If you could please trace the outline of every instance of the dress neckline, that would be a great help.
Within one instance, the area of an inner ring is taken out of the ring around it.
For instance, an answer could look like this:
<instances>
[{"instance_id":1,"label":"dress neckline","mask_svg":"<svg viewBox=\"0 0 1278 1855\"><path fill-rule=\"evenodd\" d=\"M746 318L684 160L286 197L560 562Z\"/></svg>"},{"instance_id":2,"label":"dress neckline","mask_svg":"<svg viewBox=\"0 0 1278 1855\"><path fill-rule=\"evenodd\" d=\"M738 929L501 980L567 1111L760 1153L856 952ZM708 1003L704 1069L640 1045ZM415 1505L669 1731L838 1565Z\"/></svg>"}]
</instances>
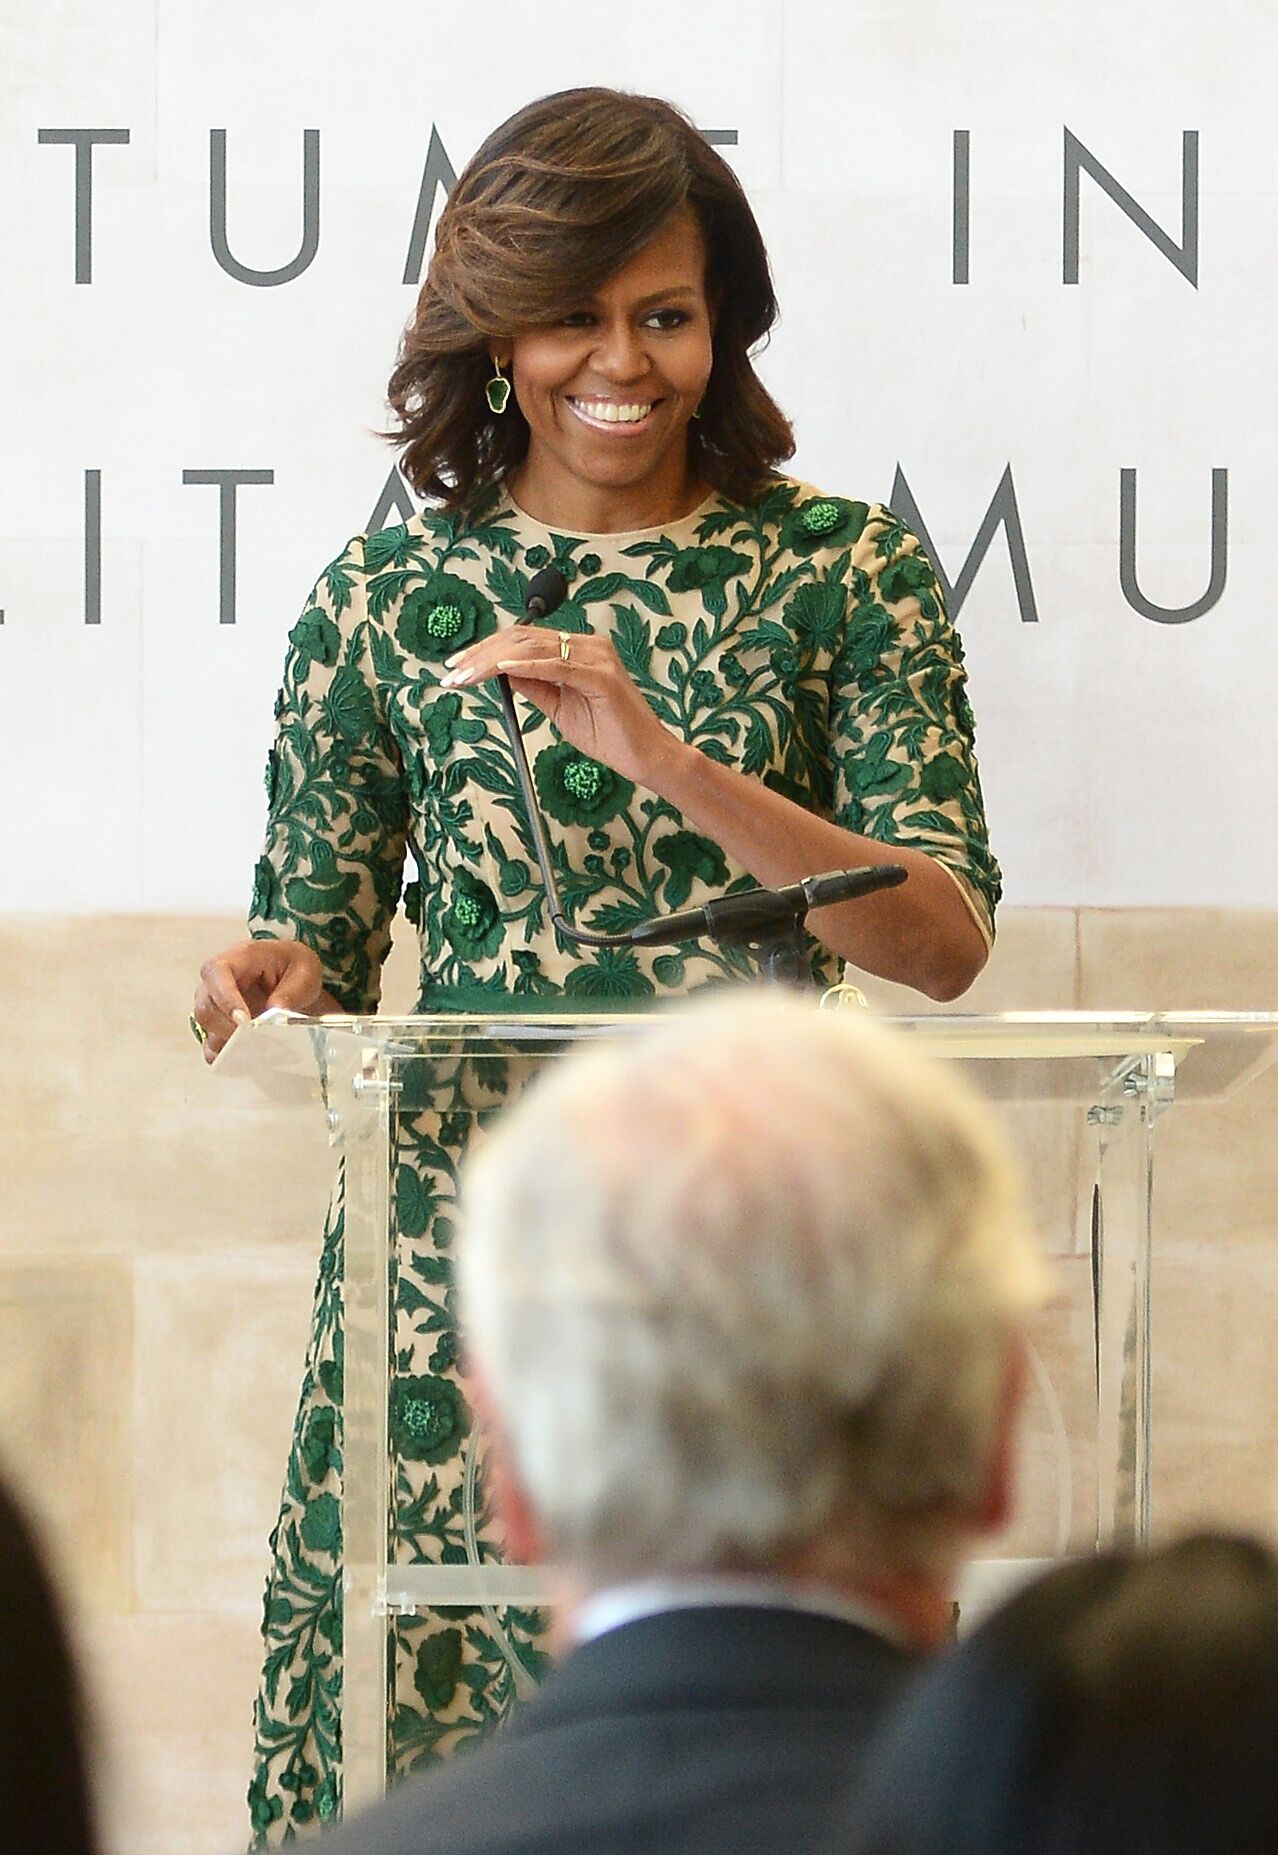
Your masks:
<instances>
[{"instance_id":1,"label":"dress neckline","mask_svg":"<svg viewBox=\"0 0 1278 1855\"><path fill-rule=\"evenodd\" d=\"M673 521L636 529L608 531L593 531L542 522L520 506L504 483L500 488L503 501L521 521L545 534L562 534L576 540L586 540L610 546L657 537L676 535L683 529L698 524L711 509L723 505L724 500L718 491L713 490L688 514Z\"/></svg>"}]
</instances>

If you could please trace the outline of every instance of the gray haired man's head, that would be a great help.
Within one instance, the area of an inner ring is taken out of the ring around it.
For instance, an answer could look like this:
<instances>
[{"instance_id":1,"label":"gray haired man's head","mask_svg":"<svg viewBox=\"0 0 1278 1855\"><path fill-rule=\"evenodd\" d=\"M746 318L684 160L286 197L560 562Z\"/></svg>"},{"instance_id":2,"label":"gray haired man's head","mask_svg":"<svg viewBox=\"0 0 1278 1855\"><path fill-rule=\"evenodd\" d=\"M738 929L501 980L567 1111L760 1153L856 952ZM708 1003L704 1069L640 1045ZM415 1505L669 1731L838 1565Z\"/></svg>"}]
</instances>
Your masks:
<instances>
[{"instance_id":1,"label":"gray haired man's head","mask_svg":"<svg viewBox=\"0 0 1278 1855\"><path fill-rule=\"evenodd\" d=\"M825 1012L791 996L737 992L561 1058L510 1110L466 1169L461 1273L464 1318L471 1358L548 1557L592 1584L699 1569L770 1567L832 1528L858 1533L870 1554L921 1568L946 1564L978 1510L1023 1321L1042 1295L1043 1274L1009 1159L989 1113L951 1067L925 1060L904 1038L854 1012Z\"/></svg>"}]
</instances>

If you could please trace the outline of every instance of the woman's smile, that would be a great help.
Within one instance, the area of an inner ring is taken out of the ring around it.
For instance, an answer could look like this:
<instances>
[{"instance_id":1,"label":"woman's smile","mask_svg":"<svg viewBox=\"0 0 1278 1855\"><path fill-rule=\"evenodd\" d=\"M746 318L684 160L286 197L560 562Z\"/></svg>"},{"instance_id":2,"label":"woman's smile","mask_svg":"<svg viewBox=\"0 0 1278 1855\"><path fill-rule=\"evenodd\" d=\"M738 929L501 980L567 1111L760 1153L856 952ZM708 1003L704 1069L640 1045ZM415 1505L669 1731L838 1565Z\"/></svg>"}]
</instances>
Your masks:
<instances>
[{"instance_id":1,"label":"woman's smile","mask_svg":"<svg viewBox=\"0 0 1278 1855\"><path fill-rule=\"evenodd\" d=\"M565 401L572 413L585 424L593 429L607 432L610 436L627 437L637 435L650 427L653 414L659 401L642 399L619 400L613 397L565 395Z\"/></svg>"}]
</instances>

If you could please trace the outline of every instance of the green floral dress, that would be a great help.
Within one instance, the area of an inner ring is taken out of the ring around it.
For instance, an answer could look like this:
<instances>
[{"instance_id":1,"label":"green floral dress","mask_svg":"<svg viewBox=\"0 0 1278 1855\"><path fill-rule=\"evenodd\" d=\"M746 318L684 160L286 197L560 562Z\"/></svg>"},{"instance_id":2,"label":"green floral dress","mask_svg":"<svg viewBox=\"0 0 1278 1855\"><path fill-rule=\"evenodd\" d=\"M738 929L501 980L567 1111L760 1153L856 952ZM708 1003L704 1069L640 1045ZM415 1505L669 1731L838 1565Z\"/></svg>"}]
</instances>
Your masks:
<instances>
[{"instance_id":1,"label":"green floral dress","mask_svg":"<svg viewBox=\"0 0 1278 1855\"><path fill-rule=\"evenodd\" d=\"M702 750L859 834L927 851L947 868L988 939L1000 881L986 838L962 659L934 573L913 535L888 511L779 479L749 508L715 497L664 530L577 536L547 530L497 490L464 517L433 512L354 541L323 575L292 632L268 768L269 834L256 873L251 932L304 940L319 952L329 991L352 1013L373 1011L408 853L416 869L403 903L420 939L421 1010L540 1008L552 997L607 1011L743 974L743 956L696 943L665 951L574 949L550 927L494 688L439 689L445 658L521 615L531 574L553 561L569 586L550 628L607 635L662 722ZM340 1181L326 1230L309 1351L264 1611L265 1669L257 1709L258 1763L249 1796L257 1843L283 1841L340 1809L342 1217ZM406 1112L397 1129L397 1376L391 1403L396 1462L396 1550L406 1559L455 1562L464 1554L460 1475L469 1418L458 1384L448 1260L464 1119ZM661 799L578 752L530 709L526 738L571 920L610 933L753 880ZM393 1737L402 1769L449 1753L503 1716L512 1701L511 1666L477 1615L451 1613L409 1620L399 1628ZM539 1672L538 1617L510 1611L504 1622L518 1658ZM841 976L834 955L811 943L813 977L830 984Z\"/></svg>"}]
</instances>

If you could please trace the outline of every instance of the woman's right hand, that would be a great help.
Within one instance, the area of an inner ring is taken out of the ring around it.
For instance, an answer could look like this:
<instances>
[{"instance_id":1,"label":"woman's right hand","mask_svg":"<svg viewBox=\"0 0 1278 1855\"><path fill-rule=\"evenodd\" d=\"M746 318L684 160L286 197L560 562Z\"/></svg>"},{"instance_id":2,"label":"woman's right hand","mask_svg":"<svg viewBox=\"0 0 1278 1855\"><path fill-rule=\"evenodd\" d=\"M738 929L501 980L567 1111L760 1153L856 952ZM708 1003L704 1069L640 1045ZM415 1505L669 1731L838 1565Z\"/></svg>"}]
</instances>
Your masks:
<instances>
[{"instance_id":1,"label":"woman's right hand","mask_svg":"<svg viewBox=\"0 0 1278 1855\"><path fill-rule=\"evenodd\" d=\"M207 1034L202 1050L206 1061L211 1063L227 1042L236 1027L273 1006L309 1014L327 1006L338 1009L325 992L319 958L311 948L296 940L257 939L240 942L203 963L194 1003L194 1017Z\"/></svg>"}]
</instances>

